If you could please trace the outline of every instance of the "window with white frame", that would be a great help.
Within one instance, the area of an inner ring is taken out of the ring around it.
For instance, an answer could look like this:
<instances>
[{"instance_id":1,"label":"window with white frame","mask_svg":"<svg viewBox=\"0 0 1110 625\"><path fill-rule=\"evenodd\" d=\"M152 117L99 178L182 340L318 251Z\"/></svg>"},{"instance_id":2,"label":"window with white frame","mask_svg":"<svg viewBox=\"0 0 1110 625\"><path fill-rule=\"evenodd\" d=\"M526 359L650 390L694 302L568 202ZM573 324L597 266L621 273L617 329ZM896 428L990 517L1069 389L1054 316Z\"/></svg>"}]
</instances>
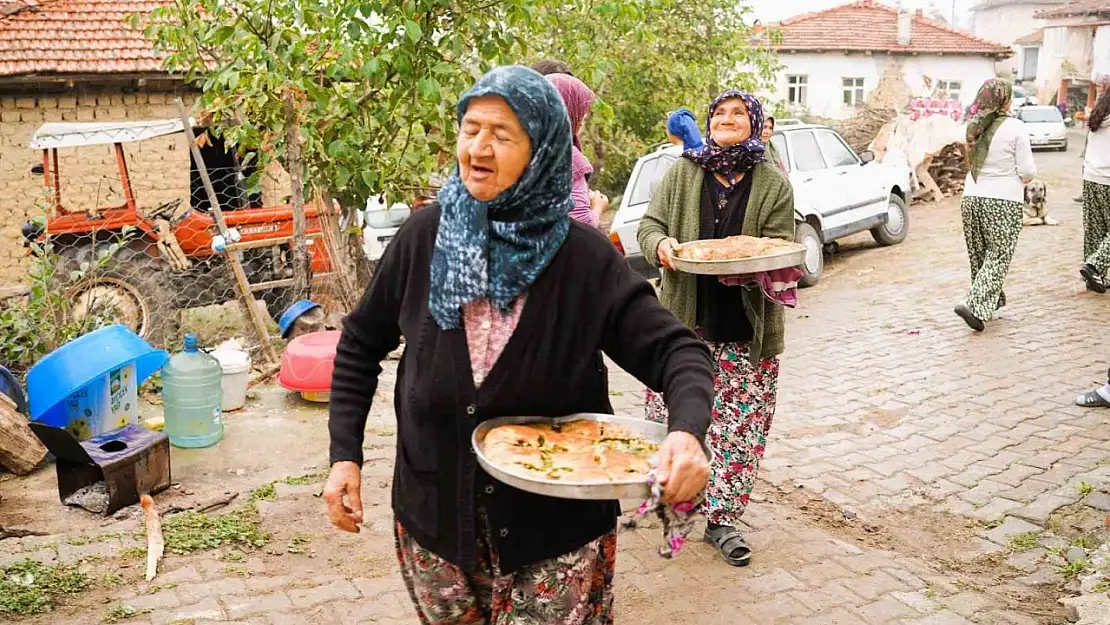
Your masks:
<instances>
[{"instance_id":1,"label":"window with white frame","mask_svg":"<svg viewBox=\"0 0 1110 625\"><path fill-rule=\"evenodd\" d=\"M1065 26L1056 28L1046 29L1046 40L1050 32L1054 41L1054 54L1056 58L1063 58L1067 56L1069 39L1069 31Z\"/></svg>"},{"instance_id":2,"label":"window with white frame","mask_svg":"<svg viewBox=\"0 0 1110 625\"><path fill-rule=\"evenodd\" d=\"M842 79L843 91L843 102L845 106L854 107L864 104L864 78L847 77Z\"/></svg>"},{"instance_id":3,"label":"window with white frame","mask_svg":"<svg viewBox=\"0 0 1110 625\"><path fill-rule=\"evenodd\" d=\"M806 106L808 97L808 75L787 75L787 102L791 105Z\"/></svg>"},{"instance_id":4,"label":"window with white frame","mask_svg":"<svg viewBox=\"0 0 1110 625\"><path fill-rule=\"evenodd\" d=\"M961 100L962 81L944 80L938 80L936 92L938 96L951 100Z\"/></svg>"}]
</instances>

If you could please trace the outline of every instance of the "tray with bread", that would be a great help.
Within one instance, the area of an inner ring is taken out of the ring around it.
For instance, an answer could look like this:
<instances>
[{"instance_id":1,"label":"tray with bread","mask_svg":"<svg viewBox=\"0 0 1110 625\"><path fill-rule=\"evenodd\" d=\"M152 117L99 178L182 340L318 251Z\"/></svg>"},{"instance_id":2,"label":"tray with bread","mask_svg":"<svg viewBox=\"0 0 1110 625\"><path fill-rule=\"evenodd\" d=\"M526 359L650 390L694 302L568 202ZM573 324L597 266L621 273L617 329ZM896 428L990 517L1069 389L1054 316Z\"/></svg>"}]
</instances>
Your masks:
<instances>
[{"instance_id":1,"label":"tray with bread","mask_svg":"<svg viewBox=\"0 0 1110 625\"><path fill-rule=\"evenodd\" d=\"M502 417L483 422L473 432L471 441L479 464L488 474L499 481L524 491L561 498L597 500L645 498L651 493L647 481L653 457L667 434L666 425L640 419L603 414L583 414L556 418L534 417Z\"/></svg>"},{"instance_id":2,"label":"tray with bread","mask_svg":"<svg viewBox=\"0 0 1110 625\"><path fill-rule=\"evenodd\" d=\"M674 265L680 272L709 275L729 275L748 274L799 266L804 263L806 248L801 244L780 239L739 235L720 239L699 240L682 244L675 249Z\"/></svg>"}]
</instances>

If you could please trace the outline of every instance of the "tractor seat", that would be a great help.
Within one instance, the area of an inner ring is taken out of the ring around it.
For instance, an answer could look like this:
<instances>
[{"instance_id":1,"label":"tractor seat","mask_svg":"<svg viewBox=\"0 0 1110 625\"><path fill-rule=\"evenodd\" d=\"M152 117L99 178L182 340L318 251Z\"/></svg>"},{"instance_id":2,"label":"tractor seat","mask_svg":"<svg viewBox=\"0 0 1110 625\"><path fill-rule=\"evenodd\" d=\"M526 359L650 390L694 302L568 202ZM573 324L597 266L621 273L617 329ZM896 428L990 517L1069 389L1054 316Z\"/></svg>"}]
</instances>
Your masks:
<instances>
[{"instance_id":1,"label":"tractor seat","mask_svg":"<svg viewBox=\"0 0 1110 625\"><path fill-rule=\"evenodd\" d=\"M44 233L45 229L44 225L32 222L26 222L21 228L21 232L24 239L24 247L28 246L35 241Z\"/></svg>"}]
</instances>

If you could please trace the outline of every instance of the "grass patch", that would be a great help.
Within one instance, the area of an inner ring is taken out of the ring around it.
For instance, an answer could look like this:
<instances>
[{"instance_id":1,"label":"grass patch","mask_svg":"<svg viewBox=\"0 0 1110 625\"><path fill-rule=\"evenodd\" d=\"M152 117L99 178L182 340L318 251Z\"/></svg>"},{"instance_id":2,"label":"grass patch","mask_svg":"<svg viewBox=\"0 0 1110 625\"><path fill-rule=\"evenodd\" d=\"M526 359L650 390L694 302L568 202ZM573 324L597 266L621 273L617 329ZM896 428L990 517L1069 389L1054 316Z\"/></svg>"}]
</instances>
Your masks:
<instances>
[{"instance_id":1,"label":"grass patch","mask_svg":"<svg viewBox=\"0 0 1110 625\"><path fill-rule=\"evenodd\" d=\"M71 546L83 546L91 544L93 541L92 539L86 536L74 536L67 538L66 543Z\"/></svg>"},{"instance_id":2,"label":"grass patch","mask_svg":"<svg viewBox=\"0 0 1110 625\"><path fill-rule=\"evenodd\" d=\"M120 558L127 560L138 560L145 559L147 552L146 547L138 546L134 546L124 549L120 554Z\"/></svg>"},{"instance_id":3,"label":"grass patch","mask_svg":"<svg viewBox=\"0 0 1110 625\"><path fill-rule=\"evenodd\" d=\"M994 529L1001 526L1003 523L1003 519L997 519L983 523L983 527L988 530Z\"/></svg>"},{"instance_id":4,"label":"grass patch","mask_svg":"<svg viewBox=\"0 0 1110 625\"><path fill-rule=\"evenodd\" d=\"M1088 562L1084 560L1080 560L1080 561L1069 563L1060 569L1060 574L1067 578L1074 577L1088 569Z\"/></svg>"},{"instance_id":5,"label":"grass patch","mask_svg":"<svg viewBox=\"0 0 1110 625\"><path fill-rule=\"evenodd\" d=\"M270 482L258 487L250 492L250 501L270 501L275 499L275 482Z\"/></svg>"},{"instance_id":6,"label":"grass patch","mask_svg":"<svg viewBox=\"0 0 1110 625\"><path fill-rule=\"evenodd\" d=\"M303 554L310 550L307 548L311 541L311 537L303 534L298 534L291 539L286 549L287 553L296 554Z\"/></svg>"},{"instance_id":7,"label":"grass patch","mask_svg":"<svg viewBox=\"0 0 1110 625\"><path fill-rule=\"evenodd\" d=\"M1095 490L1095 486L1085 481L1082 481L1077 488L1077 489L1082 496L1085 497L1091 494Z\"/></svg>"},{"instance_id":8,"label":"grass patch","mask_svg":"<svg viewBox=\"0 0 1110 625\"><path fill-rule=\"evenodd\" d=\"M1009 538L1009 547L1012 551L1019 552L1024 552L1035 548L1039 545L1037 533L1027 532L1013 535Z\"/></svg>"},{"instance_id":9,"label":"grass patch","mask_svg":"<svg viewBox=\"0 0 1110 625\"><path fill-rule=\"evenodd\" d=\"M0 569L0 614L33 615L47 612L63 598L76 595L90 587L90 581L86 575L77 571L75 567L70 565L47 566L33 560L26 560Z\"/></svg>"},{"instance_id":10,"label":"grass patch","mask_svg":"<svg viewBox=\"0 0 1110 625\"><path fill-rule=\"evenodd\" d=\"M121 575L109 572L103 575L100 581L100 585L105 588L114 589L123 585L124 581Z\"/></svg>"},{"instance_id":11,"label":"grass patch","mask_svg":"<svg viewBox=\"0 0 1110 625\"><path fill-rule=\"evenodd\" d=\"M308 474L296 477L285 478L284 483L291 486L304 486L312 484L322 480L326 475L317 473L315 474Z\"/></svg>"},{"instance_id":12,"label":"grass patch","mask_svg":"<svg viewBox=\"0 0 1110 625\"><path fill-rule=\"evenodd\" d=\"M220 559L225 562L230 563L240 563L244 562L246 558L242 552L236 551L229 551L223 555Z\"/></svg>"},{"instance_id":13,"label":"grass patch","mask_svg":"<svg viewBox=\"0 0 1110 625\"><path fill-rule=\"evenodd\" d=\"M116 623L121 621L131 619L149 613L150 609L144 610L139 610L127 605L117 605L108 612L101 621L104 623Z\"/></svg>"},{"instance_id":14,"label":"grass patch","mask_svg":"<svg viewBox=\"0 0 1110 625\"><path fill-rule=\"evenodd\" d=\"M260 528L260 521L255 508L251 506L230 514L215 516L194 512L187 512L172 516L162 525L166 552L180 555L184 555L225 546L234 546L253 549L265 545L269 538Z\"/></svg>"},{"instance_id":15,"label":"grass patch","mask_svg":"<svg viewBox=\"0 0 1110 625\"><path fill-rule=\"evenodd\" d=\"M1093 593L1105 593L1110 592L1110 580L1105 580L1097 582L1092 588Z\"/></svg>"}]
</instances>

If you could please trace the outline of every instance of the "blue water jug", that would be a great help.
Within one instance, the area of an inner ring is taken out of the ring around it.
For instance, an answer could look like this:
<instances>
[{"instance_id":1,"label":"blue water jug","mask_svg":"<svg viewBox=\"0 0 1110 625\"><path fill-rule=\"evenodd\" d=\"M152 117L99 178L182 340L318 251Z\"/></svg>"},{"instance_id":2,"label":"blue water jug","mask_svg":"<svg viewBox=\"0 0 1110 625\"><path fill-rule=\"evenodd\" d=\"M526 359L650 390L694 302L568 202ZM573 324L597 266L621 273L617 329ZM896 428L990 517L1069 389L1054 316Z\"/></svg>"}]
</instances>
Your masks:
<instances>
[{"instance_id":1,"label":"blue water jug","mask_svg":"<svg viewBox=\"0 0 1110 625\"><path fill-rule=\"evenodd\" d=\"M211 446L223 438L223 429L221 409L222 399L222 367L215 358L199 350L196 335L189 333L184 338L184 351L173 355L163 369L163 386L164 430L173 446L187 448L198 448Z\"/></svg>"}]
</instances>

